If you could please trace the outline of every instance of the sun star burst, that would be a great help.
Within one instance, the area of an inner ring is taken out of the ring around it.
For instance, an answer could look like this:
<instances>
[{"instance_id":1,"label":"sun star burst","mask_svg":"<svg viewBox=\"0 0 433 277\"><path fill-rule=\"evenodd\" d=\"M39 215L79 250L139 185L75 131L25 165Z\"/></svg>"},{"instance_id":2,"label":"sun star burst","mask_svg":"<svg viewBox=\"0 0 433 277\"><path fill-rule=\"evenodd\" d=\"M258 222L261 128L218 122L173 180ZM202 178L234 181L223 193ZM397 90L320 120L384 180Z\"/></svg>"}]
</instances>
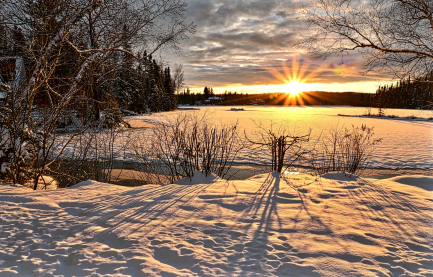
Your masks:
<instances>
[{"instance_id":1,"label":"sun star burst","mask_svg":"<svg viewBox=\"0 0 433 277\"><path fill-rule=\"evenodd\" d=\"M281 83L281 92L285 92L285 95L281 96L286 98L284 101L286 105L304 105L304 99L309 97L302 93L308 91L308 81L312 79L315 74L315 71L308 70L308 66L301 65L297 57L292 58L292 65L290 66L283 62L282 66L282 70L278 70L274 68L269 70L272 75Z\"/></svg>"}]
</instances>

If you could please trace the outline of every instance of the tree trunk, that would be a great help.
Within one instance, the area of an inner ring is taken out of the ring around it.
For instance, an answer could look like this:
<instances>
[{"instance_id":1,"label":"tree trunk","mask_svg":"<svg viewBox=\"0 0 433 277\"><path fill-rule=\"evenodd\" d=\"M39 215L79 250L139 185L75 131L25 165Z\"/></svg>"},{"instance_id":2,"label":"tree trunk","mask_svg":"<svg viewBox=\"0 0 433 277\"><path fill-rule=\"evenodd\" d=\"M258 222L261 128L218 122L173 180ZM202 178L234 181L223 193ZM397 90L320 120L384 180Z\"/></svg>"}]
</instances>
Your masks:
<instances>
[{"instance_id":1,"label":"tree trunk","mask_svg":"<svg viewBox=\"0 0 433 277\"><path fill-rule=\"evenodd\" d=\"M284 157L284 144L285 144L283 136L278 139L278 167L277 171L280 173L282 172Z\"/></svg>"},{"instance_id":2,"label":"tree trunk","mask_svg":"<svg viewBox=\"0 0 433 277\"><path fill-rule=\"evenodd\" d=\"M98 82L97 77L96 75L98 71L98 67L96 63L95 65L94 69L94 73L92 77L92 85L94 108L94 120L97 121L100 119L100 109L99 105L100 99L100 95L98 89ZM91 48L96 49L98 48L97 42L95 37L93 25L92 15L90 12L89 17L89 31L91 46Z\"/></svg>"}]
</instances>

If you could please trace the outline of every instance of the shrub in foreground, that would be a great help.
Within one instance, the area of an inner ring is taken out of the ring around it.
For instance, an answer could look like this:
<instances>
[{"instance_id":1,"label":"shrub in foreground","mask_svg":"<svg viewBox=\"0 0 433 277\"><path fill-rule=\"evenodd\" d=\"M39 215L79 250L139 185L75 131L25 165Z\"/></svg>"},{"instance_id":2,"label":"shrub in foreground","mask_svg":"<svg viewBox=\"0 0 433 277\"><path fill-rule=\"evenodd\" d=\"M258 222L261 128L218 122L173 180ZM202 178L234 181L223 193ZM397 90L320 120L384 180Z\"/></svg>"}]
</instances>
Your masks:
<instances>
[{"instance_id":1,"label":"shrub in foreground","mask_svg":"<svg viewBox=\"0 0 433 277\"><path fill-rule=\"evenodd\" d=\"M337 128L322 135L318 140L313 151L310 152L309 161L313 170L319 174L323 174L329 172L338 171L356 174L360 173L366 169L371 159L373 153L381 139L374 138L374 127L370 128L365 125L358 127L354 127L352 124L352 128Z\"/></svg>"},{"instance_id":2,"label":"shrub in foreground","mask_svg":"<svg viewBox=\"0 0 433 277\"><path fill-rule=\"evenodd\" d=\"M152 129L151 133L148 137L141 135L131 140L131 145L135 155L136 159L140 162L143 180L147 183L158 183L173 182L181 178L192 178L195 171L202 170L206 176L213 173L222 178L230 179L229 171L239 151L245 147L241 138L238 134L238 123L217 126L211 123L210 114L188 113L182 113L159 127Z\"/></svg>"},{"instance_id":3,"label":"shrub in foreground","mask_svg":"<svg viewBox=\"0 0 433 277\"><path fill-rule=\"evenodd\" d=\"M250 144L251 151L250 152L250 158L255 161L258 161L268 169L272 171L277 171L280 173L301 160L306 155L307 151L303 144L310 141L311 128L307 134L303 135L297 135L290 132L288 128L281 125L276 128L271 124L270 128L266 128L261 125L254 122L259 130L256 134L249 136L245 134L246 139Z\"/></svg>"}]
</instances>

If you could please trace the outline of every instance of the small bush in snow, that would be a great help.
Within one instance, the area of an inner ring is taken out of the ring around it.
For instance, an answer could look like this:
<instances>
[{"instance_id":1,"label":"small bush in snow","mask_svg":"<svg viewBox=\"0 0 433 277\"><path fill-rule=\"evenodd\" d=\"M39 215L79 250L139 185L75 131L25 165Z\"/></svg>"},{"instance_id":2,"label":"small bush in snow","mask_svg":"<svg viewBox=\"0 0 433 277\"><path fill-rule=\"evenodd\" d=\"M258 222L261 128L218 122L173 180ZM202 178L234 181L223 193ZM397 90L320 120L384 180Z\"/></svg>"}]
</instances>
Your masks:
<instances>
[{"instance_id":1,"label":"small bush in snow","mask_svg":"<svg viewBox=\"0 0 433 277\"><path fill-rule=\"evenodd\" d=\"M0 115L0 179L10 181L17 183L24 184L30 177L31 165L41 144L41 139L40 135L35 133L29 128L27 124L20 124L20 122L14 122L17 124L11 124L10 119L3 115ZM13 126L18 128L9 128Z\"/></svg>"},{"instance_id":2,"label":"small bush in snow","mask_svg":"<svg viewBox=\"0 0 433 277\"><path fill-rule=\"evenodd\" d=\"M253 160L260 163L272 171L277 171L280 173L286 170L305 156L307 150L305 148L303 144L309 142L311 130L306 135L296 135L289 131L287 127L281 126L276 128L271 124L270 128L266 128L255 122L260 131L255 134L255 138L252 138L246 135L247 140L251 143L251 150L250 155L253 156Z\"/></svg>"},{"instance_id":3,"label":"small bush in snow","mask_svg":"<svg viewBox=\"0 0 433 277\"><path fill-rule=\"evenodd\" d=\"M213 173L223 178L230 178L228 173L239 151L244 147L242 139L238 134L238 123L218 126L212 124L208 114L200 115L196 113L184 113L172 119L169 123L153 129L150 137L136 137L131 144L137 159L142 164L142 171L148 175L144 176L148 183L161 183L160 177L168 176L170 182L174 182L178 179L187 177L192 178L195 171L202 170L206 175Z\"/></svg>"},{"instance_id":4,"label":"small bush in snow","mask_svg":"<svg viewBox=\"0 0 433 277\"><path fill-rule=\"evenodd\" d=\"M366 169L371 159L373 153L381 139L374 138L374 128L370 128L365 125L358 127L354 127L352 124L352 128L337 128L322 135L318 140L313 151L310 154L309 158L311 167L319 174L337 171L349 173L359 173Z\"/></svg>"}]
</instances>

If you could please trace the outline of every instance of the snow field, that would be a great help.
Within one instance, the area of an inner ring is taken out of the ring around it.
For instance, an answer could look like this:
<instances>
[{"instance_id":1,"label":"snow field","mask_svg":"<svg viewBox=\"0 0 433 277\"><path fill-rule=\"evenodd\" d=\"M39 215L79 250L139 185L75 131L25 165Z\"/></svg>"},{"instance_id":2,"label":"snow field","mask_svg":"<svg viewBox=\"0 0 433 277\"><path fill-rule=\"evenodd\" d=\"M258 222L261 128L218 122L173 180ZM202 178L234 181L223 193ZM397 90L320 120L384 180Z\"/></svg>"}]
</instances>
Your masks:
<instances>
[{"instance_id":1,"label":"snow field","mask_svg":"<svg viewBox=\"0 0 433 277\"><path fill-rule=\"evenodd\" d=\"M283 107L261 106L244 106L245 111L236 113L235 117L229 107L219 106L211 107L203 107L198 111L188 111L182 110L149 115L129 116L124 118L136 127L132 129L126 129L115 136L114 142L111 146L109 132L103 132L97 135L96 141L101 144L98 148L103 149L110 147L113 151L114 159L120 161L137 162L134 150L131 146L131 142L148 143L153 136L151 128L163 124L168 124L171 118L182 113L207 113L212 117L213 123L217 124L239 121L240 134L246 133L250 134L258 131L253 121L262 122L266 125L272 122L276 128L280 124L286 124L291 132L298 134L303 134L312 128L311 142L303 146L312 146L322 133L333 129L337 126L351 128L352 124L359 126L365 124L369 127L374 127L375 138L383 138L376 148L368 167L376 169L408 169L433 170L433 121L420 122L416 121L376 118L358 117L357 115L363 114L365 108L339 107ZM250 156L251 150L240 151L234 162L238 165L249 163L257 163L258 156ZM404 110L390 110L389 113L404 116L412 114L425 119L432 116L432 111ZM81 152L77 142L72 142L64 152L65 156ZM69 136L60 137L57 149L61 149L64 142ZM105 157L102 152L98 154L100 159L108 159L111 154L107 151ZM268 156L267 150L262 150L260 158ZM355 116L351 117L338 116L338 114L346 114ZM92 149L88 156L92 158Z\"/></svg>"},{"instance_id":2,"label":"snow field","mask_svg":"<svg viewBox=\"0 0 433 277\"><path fill-rule=\"evenodd\" d=\"M309 175L282 176L277 173L263 174L241 181L227 181L197 173L193 180L181 180L176 184L160 186L154 185L131 188L89 181L84 182L67 189L52 191L31 191L20 186L0 185L0 276L258 276L431 276L433 272L433 181L431 177L407 176L375 181L341 173L328 174L317 179Z\"/></svg>"},{"instance_id":3,"label":"snow field","mask_svg":"<svg viewBox=\"0 0 433 277\"><path fill-rule=\"evenodd\" d=\"M365 113L365 108L337 106L296 106L292 107L272 106L236 106L245 110L241 112L230 111L232 106L209 106L200 107L201 111L187 111L183 110L140 116L128 117L128 119L146 124L166 124L172 117L184 112L201 113L207 113L212 117L214 124L229 123L238 121L241 132L245 131L250 134L258 131L254 122L260 122L267 126L272 123L276 129L280 124L287 126L290 131L297 134L305 134L312 128L311 139L311 144L324 132L332 130L337 126L351 128L352 124L356 127L364 124L370 127L374 127L375 138L383 138L374 153L369 167L373 168L412 169L433 169L433 120L427 120L433 116L433 111L426 110L386 109L387 114L394 114L402 118L391 118L363 117L358 116ZM244 162L249 159L246 153L241 153L236 162ZM148 134L148 130L136 131L133 136L137 137ZM416 119L406 119L411 116L416 116ZM342 114L347 116L338 116Z\"/></svg>"}]
</instances>

